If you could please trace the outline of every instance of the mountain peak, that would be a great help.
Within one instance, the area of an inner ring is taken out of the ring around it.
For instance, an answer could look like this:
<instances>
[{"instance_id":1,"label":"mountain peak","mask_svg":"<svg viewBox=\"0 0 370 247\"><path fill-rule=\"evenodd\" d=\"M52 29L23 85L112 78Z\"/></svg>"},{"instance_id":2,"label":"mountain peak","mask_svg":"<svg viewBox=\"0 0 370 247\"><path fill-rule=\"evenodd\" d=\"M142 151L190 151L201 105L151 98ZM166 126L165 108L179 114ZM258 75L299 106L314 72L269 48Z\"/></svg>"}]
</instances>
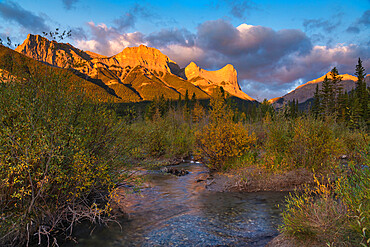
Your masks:
<instances>
[{"instance_id":1,"label":"mountain peak","mask_svg":"<svg viewBox=\"0 0 370 247\"><path fill-rule=\"evenodd\" d=\"M332 76L330 70L329 72L318 78L301 85L297 87L297 89L303 87L308 84L316 84L321 82L324 81L325 77L327 76L328 79L332 79ZM348 80L353 81L357 81L357 77L356 77L352 75L346 74L342 74L338 76L340 76L342 77L342 81L346 81Z\"/></svg>"},{"instance_id":2,"label":"mountain peak","mask_svg":"<svg viewBox=\"0 0 370 247\"><path fill-rule=\"evenodd\" d=\"M141 45L137 47L127 47L121 52L114 56L110 58L105 59L101 60L111 65L112 64L123 67L129 66L132 67L141 66L145 67L150 70L167 73L172 73L173 67L178 67L179 71L179 66L156 48L148 47L144 45Z\"/></svg>"},{"instance_id":3,"label":"mountain peak","mask_svg":"<svg viewBox=\"0 0 370 247\"><path fill-rule=\"evenodd\" d=\"M237 76L237 72L233 66L233 65L229 64L218 70L213 71L209 71L202 69L192 61L185 69L185 75L187 79L192 81L195 85L203 87L209 87L213 84L214 85L221 86L228 92L233 95L243 99L250 100L254 100L242 91L238 83Z\"/></svg>"},{"instance_id":4,"label":"mountain peak","mask_svg":"<svg viewBox=\"0 0 370 247\"><path fill-rule=\"evenodd\" d=\"M51 41L46 38L39 35L28 34L28 35L25 41L14 50L39 61L42 61L51 65L61 67L71 67L71 64L75 63L79 63L83 62L87 60L91 60L93 58L89 54L81 50L74 47L68 43L59 43L53 40Z\"/></svg>"},{"instance_id":5,"label":"mountain peak","mask_svg":"<svg viewBox=\"0 0 370 247\"><path fill-rule=\"evenodd\" d=\"M295 89L283 96L268 100L278 108L281 107L285 104L290 101L296 100L300 103L308 102L313 98L316 87L318 85L320 91L322 87L322 83L327 75L328 79L332 79L331 72L329 72L316 79L309 81L306 83L299 86ZM341 74L340 77L342 77L341 84L343 90L348 92L354 89L356 85L357 77L347 74ZM370 83L370 76L369 80L365 80L369 86Z\"/></svg>"}]
</instances>

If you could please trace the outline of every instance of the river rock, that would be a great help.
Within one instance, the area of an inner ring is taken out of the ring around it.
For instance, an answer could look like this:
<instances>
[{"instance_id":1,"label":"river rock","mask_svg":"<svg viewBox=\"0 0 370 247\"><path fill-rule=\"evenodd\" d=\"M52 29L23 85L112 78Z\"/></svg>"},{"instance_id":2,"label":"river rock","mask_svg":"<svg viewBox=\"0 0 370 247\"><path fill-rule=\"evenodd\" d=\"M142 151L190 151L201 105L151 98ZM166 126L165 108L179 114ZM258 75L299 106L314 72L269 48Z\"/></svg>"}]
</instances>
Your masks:
<instances>
[{"instance_id":1,"label":"river rock","mask_svg":"<svg viewBox=\"0 0 370 247\"><path fill-rule=\"evenodd\" d=\"M161 171L168 173L178 176L183 176L189 174L189 171L188 171L184 169L179 169L172 167L166 167Z\"/></svg>"}]
</instances>

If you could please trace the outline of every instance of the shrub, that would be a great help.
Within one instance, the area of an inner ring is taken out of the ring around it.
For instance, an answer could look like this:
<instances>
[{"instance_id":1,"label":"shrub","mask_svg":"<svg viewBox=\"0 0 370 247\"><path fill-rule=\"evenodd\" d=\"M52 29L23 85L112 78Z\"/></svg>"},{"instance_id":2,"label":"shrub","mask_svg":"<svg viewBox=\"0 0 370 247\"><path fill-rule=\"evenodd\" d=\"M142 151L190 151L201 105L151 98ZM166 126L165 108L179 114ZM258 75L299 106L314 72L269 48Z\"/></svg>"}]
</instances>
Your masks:
<instances>
[{"instance_id":1,"label":"shrub","mask_svg":"<svg viewBox=\"0 0 370 247\"><path fill-rule=\"evenodd\" d=\"M287 204L283 214L283 221L282 232L290 236L309 242L314 241L331 246L368 246L370 242L370 193L369 189L370 185L370 171L368 168L360 169L350 164L349 168L334 182L324 184L317 182L317 188L313 190L308 188L301 194L292 194L286 199ZM366 165L369 165L368 160Z\"/></svg>"},{"instance_id":2,"label":"shrub","mask_svg":"<svg viewBox=\"0 0 370 247\"><path fill-rule=\"evenodd\" d=\"M264 152L263 155L264 167L274 170L279 169L284 169L305 168L318 171L333 169L339 156L345 152L345 145L342 140L337 137L335 133L336 124L329 121L317 120L309 116L296 118L295 120L290 120L283 118L278 118L267 124L266 142L263 145Z\"/></svg>"},{"instance_id":3,"label":"shrub","mask_svg":"<svg viewBox=\"0 0 370 247\"><path fill-rule=\"evenodd\" d=\"M342 243L346 240L345 237L348 233L346 226L348 219L346 215L347 209L343 202L336 200L334 193L329 184L323 184L316 180L318 187L314 190L307 188L301 193L291 194L286 200L286 207L282 215L284 224L282 227L282 232L288 235L296 238L304 242L317 242L324 246L327 243L334 244Z\"/></svg>"},{"instance_id":4,"label":"shrub","mask_svg":"<svg viewBox=\"0 0 370 247\"><path fill-rule=\"evenodd\" d=\"M254 134L249 135L248 129L244 127L241 123L235 123L231 121L226 121L223 123L210 123L196 133L196 143L199 155L204 158L205 158L210 168L218 170L228 168L224 166L226 161L230 160L230 159L243 156L255 143L256 139Z\"/></svg>"},{"instance_id":5,"label":"shrub","mask_svg":"<svg viewBox=\"0 0 370 247\"><path fill-rule=\"evenodd\" d=\"M0 245L22 245L31 243L35 232L40 236L44 236L41 240L55 241L55 233L60 230L68 235L72 232L74 224L83 219L88 219L92 221L103 221L110 211L110 201L113 190L115 147L115 136L119 134L119 129L114 114L105 108L86 99L83 92L78 88L77 82L71 82L67 73L56 73L51 69L40 71L35 66L28 76L23 74L20 81L4 83L0 85L0 209Z\"/></svg>"},{"instance_id":6,"label":"shrub","mask_svg":"<svg viewBox=\"0 0 370 247\"><path fill-rule=\"evenodd\" d=\"M176 111L170 110L166 115L162 117L157 113L153 118L153 120L147 119L143 121L138 121L132 124L128 125L126 133L120 142L124 143L127 148L125 153L128 159L149 159L162 157L167 158L182 158L190 154L194 145L194 134L190 124L184 120L184 117L181 111Z\"/></svg>"}]
</instances>

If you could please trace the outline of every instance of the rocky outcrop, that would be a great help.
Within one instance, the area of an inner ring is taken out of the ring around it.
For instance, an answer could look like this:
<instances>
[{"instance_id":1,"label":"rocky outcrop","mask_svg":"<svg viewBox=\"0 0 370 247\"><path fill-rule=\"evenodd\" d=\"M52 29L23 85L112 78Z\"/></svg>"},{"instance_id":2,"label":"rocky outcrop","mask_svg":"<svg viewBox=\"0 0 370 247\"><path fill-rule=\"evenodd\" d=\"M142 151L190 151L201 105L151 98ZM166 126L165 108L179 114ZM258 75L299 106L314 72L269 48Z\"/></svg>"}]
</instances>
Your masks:
<instances>
[{"instance_id":1,"label":"rocky outcrop","mask_svg":"<svg viewBox=\"0 0 370 247\"><path fill-rule=\"evenodd\" d=\"M193 84L198 86L209 92L214 88L211 86L223 86L224 90L237 97L248 100L254 100L242 91L238 83L237 76L237 72L232 64L228 64L219 70L213 71L209 71L202 69L193 62L191 62L185 69L185 75L186 79L190 80Z\"/></svg>"},{"instance_id":2,"label":"rocky outcrop","mask_svg":"<svg viewBox=\"0 0 370 247\"><path fill-rule=\"evenodd\" d=\"M50 65L59 67L63 68L74 67L78 67L79 64L88 62L92 60L94 56L83 51L74 47L67 43L59 43L55 41L51 41L39 35L35 35L29 34L24 42L15 49L18 52L23 54L36 60L41 61Z\"/></svg>"},{"instance_id":3,"label":"rocky outcrop","mask_svg":"<svg viewBox=\"0 0 370 247\"><path fill-rule=\"evenodd\" d=\"M132 68L138 66L144 67L150 71L154 71L166 73L172 73L171 67L174 67L180 69L176 63L172 61L165 55L158 50L154 48L149 47L142 45L138 47L130 47L126 48L120 53L114 56L107 58L99 58L93 61L96 64L101 63L109 67L114 66L118 66L124 68L128 66Z\"/></svg>"}]
</instances>

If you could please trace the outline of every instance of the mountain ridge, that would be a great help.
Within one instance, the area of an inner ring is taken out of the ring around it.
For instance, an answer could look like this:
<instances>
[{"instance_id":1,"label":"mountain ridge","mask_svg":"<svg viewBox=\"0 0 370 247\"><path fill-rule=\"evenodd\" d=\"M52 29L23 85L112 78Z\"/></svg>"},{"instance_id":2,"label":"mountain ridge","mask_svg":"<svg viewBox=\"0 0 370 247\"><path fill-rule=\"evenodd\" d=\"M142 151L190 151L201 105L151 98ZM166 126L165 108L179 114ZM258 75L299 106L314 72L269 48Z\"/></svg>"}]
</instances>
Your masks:
<instances>
[{"instance_id":1,"label":"mountain ridge","mask_svg":"<svg viewBox=\"0 0 370 247\"><path fill-rule=\"evenodd\" d=\"M197 77L187 78L186 72L189 72L189 66L183 69L168 57L162 53L157 49L141 45L137 47L128 47L124 49L119 53L110 57L101 55L88 51L84 51L74 47L72 45L49 40L38 35L29 34L24 42L14 50L20 53L34 59L56 67L64 68L73 70L76 74L96 84L106 87L118 97L127 102L146 100L151 100L161 94L170 99L177 99L188 91L189 95L195 94L197 99L204 99L208 98L212 95L213 89L221 86L231 95L250 101L255 101L242 91L237 80L237 73L235 69L232 65L227 65L219 70L213 71L204 70L195 65L198 69L198 73ZM207 85L200 83L204 80ZM219 78L223 78L221 82Z\"/></svg>"},{"instance_id":2,"label":"mountain ridge","mask_svg":"<svg viewBox=\"0 0 370 247\"><path fill-rule=\"evenodd\" d=\"M316 79L307 82L297 87L293 90L286 94L280 97L273 98L268 101L272 104L277 108L279 108L290 101L297 100L300 104L304 104L310 101L313 97L316 89L316 85L319 85L319 90L321 90L322 84L326 75L329 79L333 78L329 72ZM354 89L356 85L357 77L347 74L342 74L338 76L342 77L341 85L343 88L343 92L346 91L348 92ZM370 85L370 75L365 76L365 81L369 87Z\"/></svg>"}]
</instances>

